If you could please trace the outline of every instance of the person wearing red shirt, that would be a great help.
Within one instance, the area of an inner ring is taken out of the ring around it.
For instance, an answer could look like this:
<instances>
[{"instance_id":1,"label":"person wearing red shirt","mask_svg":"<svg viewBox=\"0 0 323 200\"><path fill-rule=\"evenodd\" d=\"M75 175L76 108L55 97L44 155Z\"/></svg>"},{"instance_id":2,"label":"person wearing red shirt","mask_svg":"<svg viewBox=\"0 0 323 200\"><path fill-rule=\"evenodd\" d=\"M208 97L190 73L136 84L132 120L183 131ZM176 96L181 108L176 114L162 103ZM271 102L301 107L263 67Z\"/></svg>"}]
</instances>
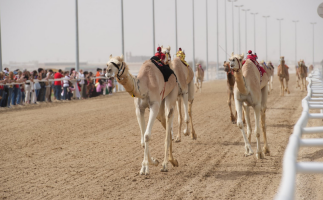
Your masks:
<instances>
[{"instance_id":1,"label":"person wearing red shirt","mask_svg":"<svg viewBox=\"0 0 323 200\"><path fill-rule=\"evenodd\" d=\"M56 100L61 100L62 85L61 81L54 81L55 93ZM55 72L54 79L59 79L63 77L62 72L62 71L60 68L59 70L56 74Z\"/></svg>"}]
</instances>

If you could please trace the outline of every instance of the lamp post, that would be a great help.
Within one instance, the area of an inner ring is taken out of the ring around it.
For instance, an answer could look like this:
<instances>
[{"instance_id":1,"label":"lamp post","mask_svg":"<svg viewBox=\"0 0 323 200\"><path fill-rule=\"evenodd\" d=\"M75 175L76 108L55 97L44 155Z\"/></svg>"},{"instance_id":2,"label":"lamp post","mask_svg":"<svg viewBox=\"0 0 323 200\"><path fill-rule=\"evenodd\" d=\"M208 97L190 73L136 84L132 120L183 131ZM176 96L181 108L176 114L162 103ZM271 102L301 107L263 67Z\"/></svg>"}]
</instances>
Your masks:
<instances>
[{"instance_id":1,"label":"lamp post","mask_svg":"<svg viewBox=\"0 0 323 200\"><path fill-rule=\"evenodd\" d=\"M208 80L208 0L206 0L206 80Z\"/></svg>"},{"instance_id":2,"label":"lamp post","mask_svg":"<svg viewBox=\"0 0 323 200\"><path fill-rule=\"evenodd\" d=\"M176 48L175 53L178 49L178 40L177 25L177 0L175 0L175 36L176 44Z\"/></svg>"},{"instance_id":3,"label":"lamp post","mask_svg":"<svg viewBox=\"0 0 323 200\"><path fill-rule=\"evenodd\" d=\"M255 20L255 16L259 13L252 13L250 14L254 15L254 53L256 53L256 33L255 29L256 25Z\"/></svg>"},{"instance_id":4,"label":"lamp post","mask_svg":"<svg viewBox=\"0 0 323 200\"><path fill-rule=\"evenodd\" d=\"M311 23L313 26L313 61L312 62L314 68L314 24L315 26L316 22L311 22Z\"/></svg>"},{"instance_id":5,"label":"lamp post","mask_svg":"<svg viewBox=\"0 0 323 200\"><path fill-rule=\"evenodd\" d=\"M155 9L154 5L154 1L156 0L152 0L152 10L153 20L152 18L153 22L153 54L152 55L156 54L155 53L155 11L154 7Z\"/></svg>"},{"instance_id":6,"label":"lamp post","mask_svg":"<svg viewBox=\"0 0 323 200\"><path fill-rule=\"evenodd\" d=\"M279 52L281 58L281 22L283 19L284 18L280 18L276 19L279 21Z\"/></svg>"},{"instance_id":7,"label":"lamp post","mask_svg":"<svg viewBox=\"0 0 323 200\"><path fill-rule=\"evenodd\" d=\"M218 72L219 64L219 33L218 18L219 18L218 15L219 11L218 13L218 0L216 1L217 3L217 59L216 72Z\"/></svg>"},{"instance_id":8,"label":"lamp post","mask_svg":"<svg viewBox=\"0 0 323 200\"><path fill-rule=\"evenodd\" d=\"M75 14L76 22L75 20L76 24L76 62L75 67L76 71L79 71L79 45L78 30L78 0L75 0Z\"/></svg>"},{"instance_id":9,"label":"lamp post","mask_svg":"<svg viewBox=\"0 0 323 200\"><path fill-rule=\"evenodd\" d=\"M224 8L225 14L225 59L227 62L227 24L226 15L227 17L226 12L226 2L228 1L224 0L225 4L225 10Z\"/></svg>"},{"instance_id":10,"label":"lamp post","mask_svg":"<svg viewBox=\"0 0 323 200\"><path fill-rule=\"evenodd\" d=\"M268 52L267 54L268 50L267 35L267 18L271 17L269 16L263 16L265 19L265 26L266 26L265 30L266 34L265 33L266 37L266 62L268 62L268 56L267 58L268 54Z\"/></svg>"},{"instance_id":11,"label":"lamp post","mask_svg":"<svg viewBox=\"0 0 323 200\"><path fill-rule=\"evenodd\" d=\"M0 72L2 72L2 53L1 40L1 13L0 15Z\"/></svg>"},{"instance_id":12,"label":"lamp post","mask_svg":"<svg viewBox=\"0 0 323 200\"><path fill-rule=\"evenodd\" d=\"M300 22L297 20L296 20L291 21L295 23L295 66L297 66L297 22Z\"/></svg>"},{"instance_id":13,"label":"lamp post","mask_svg":"<svg viewBox=\"0 0 323 200\"><path fill-rule=\"evenodd\" d=\"M195 35L194 20L194 0L192 0L192 21L193 37L193 69L195 75Z\"/></svg>"},{"instance_id":14,"label":"lamp post","mask_svg":"<svg viewBox=\"0 0 323 200\"><path fill-rule=\"evenodd\" d=\"M236 0L228 0L228 2L232 2L232 45L233 47L232 52L234 52L234 2L238 1Z\"/></svg>"},{"instance_id":15,"label":"lamp post","mask_svg":"<svg viewBox=\"0 0 323 200\"><path fill-rule=\"evenodd\" d=\"M124 22L123 7L123 0L121 0L121 26L122 38L122 42L121 40L122 44L122 55L125 55L124 48ZM126 58L126 56L123 57Z\"/></svg>"},{"instance_id":16,"label":"lamp post","mask_svg":"<svg viewBox=\"0 0 323 200\"><path fill-rule=\"evenodd\" d=\"M238 24L239 22L238 28L239 38L238 36L239 40L239 44L238 42L239 48L239 55L241 52L241 39L240 34L241 36L240 27L240 8L244 6L242 5L236 5L235 7L239 8L238 9L238 17L239 21Z\"/></svg>"},{"instance_id":17,"label":"lamp post","mask_svg":"<svg viewBox=\"0 0 323 200\"><path fill-rule=\"evenodd\" d=\"M245 11L245 53L247 53L247 12L251 9L242 9L242 11Z\"/></svg>"}]
</instances>

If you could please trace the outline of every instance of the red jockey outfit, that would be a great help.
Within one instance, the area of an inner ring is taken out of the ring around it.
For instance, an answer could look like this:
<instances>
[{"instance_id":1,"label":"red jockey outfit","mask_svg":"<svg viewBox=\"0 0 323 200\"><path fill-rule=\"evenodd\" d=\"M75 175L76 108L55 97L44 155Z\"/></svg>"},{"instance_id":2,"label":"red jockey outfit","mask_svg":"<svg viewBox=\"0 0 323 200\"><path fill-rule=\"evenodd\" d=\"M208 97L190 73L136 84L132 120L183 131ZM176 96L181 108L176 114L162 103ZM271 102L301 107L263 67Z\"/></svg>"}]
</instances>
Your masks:
<instances>
[{"instance_id":1,"label":"red jockey outfit","mask_svg":"<svg viewBox=\"0 0 323 200\"><path fill-rule=\"evenodd\" d=\"M263 69L264 68L260 66L257 60L258 58L256 53L254 54L253 55L251 50L248 51L247 59L251 60L256 66L258 69L260 74L260 78L262 78L263 74L267 72ZM246 60L244 60L242 64L243 66Z\"/></svg>"},{"instance_id":2,"label":"red jockey outfit","mask_svg":"<svg viewBox=\"0 0 323 200\"><path fill-rule=\"evenodd\" d=\"M161 52L161 47L158 47L157 49L157 53L156 51L155 56L159 58L164 65L165 55L165 54Z\"/></svg>"}]
</instances>

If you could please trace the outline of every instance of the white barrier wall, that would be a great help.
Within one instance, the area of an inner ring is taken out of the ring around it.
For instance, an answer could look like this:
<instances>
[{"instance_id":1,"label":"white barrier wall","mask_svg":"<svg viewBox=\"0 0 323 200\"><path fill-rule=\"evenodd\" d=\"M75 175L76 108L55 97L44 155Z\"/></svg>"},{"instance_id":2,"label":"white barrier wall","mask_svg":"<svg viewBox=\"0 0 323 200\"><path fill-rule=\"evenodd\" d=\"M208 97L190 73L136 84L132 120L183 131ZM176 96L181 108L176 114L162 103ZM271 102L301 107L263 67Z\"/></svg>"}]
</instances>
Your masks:
<instances>
[{"instance_id":1,"label":"white barrier wall","mask_svg":"<svg viewBox=\"0 0 323 200\"><path fill-rule=\"evenodd\" d=\"M294 199L296 181L296 177L297 173L323 173L323 163L319 162L297 162L298 152L300 147L323 147L323 139L319 138L315 139L302 139L302 134L314 134L323 133L323 126L315 127L306 127L309 119L323 119L322 108L323 110L323 87L322 76L317 67L309 76L307 80L309 83L307 87L308 95L302 100L302 104L303 110L301 116L297 122L294 127L293 133L290 137L289 142L286 149L284 154L283 165L283 171L282 178L280 186L279 191L275 199L278 200L290 200ZM308 113L312 109L317 109L321 110L321 113Z\"/></svg>"}]
</instances>

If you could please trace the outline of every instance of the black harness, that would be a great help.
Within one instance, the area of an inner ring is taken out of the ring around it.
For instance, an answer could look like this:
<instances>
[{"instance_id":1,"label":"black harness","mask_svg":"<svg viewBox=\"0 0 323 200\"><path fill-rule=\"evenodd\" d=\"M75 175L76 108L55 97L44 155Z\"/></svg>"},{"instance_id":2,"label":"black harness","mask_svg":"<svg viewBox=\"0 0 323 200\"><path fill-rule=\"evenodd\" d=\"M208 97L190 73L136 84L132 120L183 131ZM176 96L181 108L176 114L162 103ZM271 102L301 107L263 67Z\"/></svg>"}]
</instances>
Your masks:
<instances>
[{"instance_id":1,"label":"black harness","mask_svg":"<svg viewBox=\"0 0 323 200\"><path fill-rule=\"evenodd\" d=\"M116 63L112 62L111 62L118 70L117 78L120 79L120 78L123 74L125 69L125 67L123 67L124 63L122 61L122 64L120 68L119 67ZM121 74L119 74L120 72L121 70Z\"/></svg>"}]
</instances>

